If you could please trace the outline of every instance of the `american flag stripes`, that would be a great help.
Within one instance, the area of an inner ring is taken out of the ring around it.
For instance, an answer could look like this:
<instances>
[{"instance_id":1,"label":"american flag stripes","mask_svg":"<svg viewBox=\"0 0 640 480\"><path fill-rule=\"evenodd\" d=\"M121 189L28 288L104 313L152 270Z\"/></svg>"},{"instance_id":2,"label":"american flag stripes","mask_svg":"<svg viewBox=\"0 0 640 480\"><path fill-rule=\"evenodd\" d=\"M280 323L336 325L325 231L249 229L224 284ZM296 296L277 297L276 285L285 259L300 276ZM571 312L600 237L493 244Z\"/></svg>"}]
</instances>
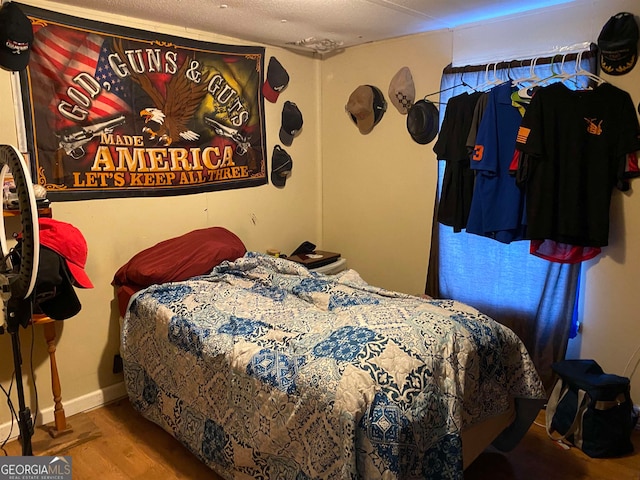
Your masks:
<instances>
[{"instance_id":1,"label":"american flag stripes","mask_svg":"<svg viewBox=\"0 0 640 480\"><path fill-rule=\"evenodd\" d=\"M53 25L50 25L37 31L32 50L34 59L29 65L33 76L39 83L39 88L34 89L34 101L42 105L48 105L53 111L57 112L59 100L69 97L69 88L74 86L81 95L89 96L73 81L78 74L89 72L99 81L101 90L94 98L90 98L90 105L80 105L87 113L87 120L92 121L130 110L127 97L128 92L122 82L108 65L107 56L111 53L108 42L103 36ZM58 129L69 125L63 116L56 115L59 121ZM69 99L69 103L79 103L75 100Z\"/></svg>"}]
</instances>

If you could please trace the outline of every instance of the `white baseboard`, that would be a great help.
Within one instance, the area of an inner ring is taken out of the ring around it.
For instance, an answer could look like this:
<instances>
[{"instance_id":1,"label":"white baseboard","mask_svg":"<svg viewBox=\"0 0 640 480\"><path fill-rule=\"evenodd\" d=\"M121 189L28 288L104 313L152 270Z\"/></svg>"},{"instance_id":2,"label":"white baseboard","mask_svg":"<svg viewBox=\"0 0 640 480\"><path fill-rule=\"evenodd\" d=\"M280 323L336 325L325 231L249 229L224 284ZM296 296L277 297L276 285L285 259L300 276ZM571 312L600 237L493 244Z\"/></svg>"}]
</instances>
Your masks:
<instances>
[{"instance_id":1,"label":"white baseboard","mask_svg":"<svg viewBox=\"0 0 640 480\"><path fill-rule=\"evenodd\" d=\"M63 406L66 417L99 407L127 396L125 388L124 382L118 383L73 399L62 399ZM19 427L14 419L12 431L12 422L8 422L4 424L0 425L0 439L3 440L10 435L10 440L19 437ZM54 405L38 412L36 425L44 425L54 422ZM18 408L17 403L13 407Z\"/></svg>"}]
</instances>

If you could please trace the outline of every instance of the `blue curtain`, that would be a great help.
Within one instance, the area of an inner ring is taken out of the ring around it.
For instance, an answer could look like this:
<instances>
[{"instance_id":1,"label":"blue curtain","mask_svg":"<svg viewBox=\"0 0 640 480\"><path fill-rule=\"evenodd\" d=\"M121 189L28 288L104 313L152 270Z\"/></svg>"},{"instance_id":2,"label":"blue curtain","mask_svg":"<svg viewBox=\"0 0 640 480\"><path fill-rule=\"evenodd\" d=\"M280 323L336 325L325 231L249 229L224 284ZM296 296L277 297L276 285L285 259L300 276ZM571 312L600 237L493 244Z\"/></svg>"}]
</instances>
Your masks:
<instances>
[{"instance_id":1,"label":"blue curtain","mask_svg":"<svg viewBox=\"0 0 640 480\"><path fill-rule=\"evenodd\" d=\"M568 339L577 332L576 312L580 264L561 264L548 261L529 253L529 241L517 241L507 244L485 237L463 232L454 232L453 228L436 222L438 198L436 201L431 254L426 293L437 298L452 298L471 305L512 329L523 340L549 392L555 379L550 364L564 358ZM473 88L486 88L487 81L506 81L530 76L532 69L529 62L513 62L499 65L453 68L447 66L442 77L439 105L441 125L448 100L454 96L474 92ZM570 59L560 55L535 62L534 72L541 78L554 76L561 72L573 72L576 68L576 55ZM593 52L586 52L579 60L584 69L595 73L595 56ZM565 82L571 88L586 88L589 80L585 77L577 77ZM439 161L438 199L441 191L445 167L445 161Z\"/></svg>"}]
</instances>

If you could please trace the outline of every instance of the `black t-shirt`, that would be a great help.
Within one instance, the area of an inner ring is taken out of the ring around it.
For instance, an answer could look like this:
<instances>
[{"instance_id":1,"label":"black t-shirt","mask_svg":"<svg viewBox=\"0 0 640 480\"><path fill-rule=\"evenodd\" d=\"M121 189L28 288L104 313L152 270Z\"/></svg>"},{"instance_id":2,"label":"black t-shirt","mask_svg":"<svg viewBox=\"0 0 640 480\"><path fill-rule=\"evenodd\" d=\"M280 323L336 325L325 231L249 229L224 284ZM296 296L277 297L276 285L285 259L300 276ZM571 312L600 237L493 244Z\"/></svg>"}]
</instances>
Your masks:
<instances>
[{"instance_id":1,"label":"black t-shirt","mask_svg":"<svg viewBox=\"0 0 640 480\"><path fill-rule=\"evenodd\" d=\"M433 149L437 156L438 160L446 160L446 163L438 209L438 221L443 224L453 226L455 233L466 227L472 198L475 174L470 168L469 150L466 144L473 118L475 106L482 94L478 91L471 94L464 93L453 97L448 101L442 126L438 139Z\"/></svg>"},{"instance_id":2,"label":"black t-shirt","mask_svg":"<svg viewBox=\"0 0 640 480\"><path fill-rule=\"evenodd\" d=\"M536 240L548 239L573 245L600 247L608 245L609 211L612 191L625 172L626 154L640 149L640 129L634 106L628 93L606 82L592 90L572 91L560 82L541 89L535 94L523 119L517 138L517 148L528 155L528 171L524 180L526 192L527 237Z\"/></svg>"}]
</instances>

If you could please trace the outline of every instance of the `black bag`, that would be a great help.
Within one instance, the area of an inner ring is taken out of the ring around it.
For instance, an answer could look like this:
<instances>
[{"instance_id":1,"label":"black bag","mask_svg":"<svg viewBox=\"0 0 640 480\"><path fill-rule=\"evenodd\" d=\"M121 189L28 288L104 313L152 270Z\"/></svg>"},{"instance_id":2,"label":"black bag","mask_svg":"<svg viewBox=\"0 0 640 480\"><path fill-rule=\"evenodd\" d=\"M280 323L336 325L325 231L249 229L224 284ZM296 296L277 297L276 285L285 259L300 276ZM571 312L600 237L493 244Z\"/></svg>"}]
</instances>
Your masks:
<instances>
[{"instance_id":1,"label":"black bag","mask_svg":"<svg viewBox=\"0 0 640 480\"><path fill-rule=\"evenodd\" d=\"M625 377L604 373L601 367L593 360L566 360L552 364L552 369L560 376L546 406L546 420L547 432L553 440L566 440L582 450L587 455L594 458L616 457L633 452L633 446L630 437L637 421L630 396L630 380ZM558 432L562 437L553 436L553 432Z\"/></svg>"}]
</instances>

